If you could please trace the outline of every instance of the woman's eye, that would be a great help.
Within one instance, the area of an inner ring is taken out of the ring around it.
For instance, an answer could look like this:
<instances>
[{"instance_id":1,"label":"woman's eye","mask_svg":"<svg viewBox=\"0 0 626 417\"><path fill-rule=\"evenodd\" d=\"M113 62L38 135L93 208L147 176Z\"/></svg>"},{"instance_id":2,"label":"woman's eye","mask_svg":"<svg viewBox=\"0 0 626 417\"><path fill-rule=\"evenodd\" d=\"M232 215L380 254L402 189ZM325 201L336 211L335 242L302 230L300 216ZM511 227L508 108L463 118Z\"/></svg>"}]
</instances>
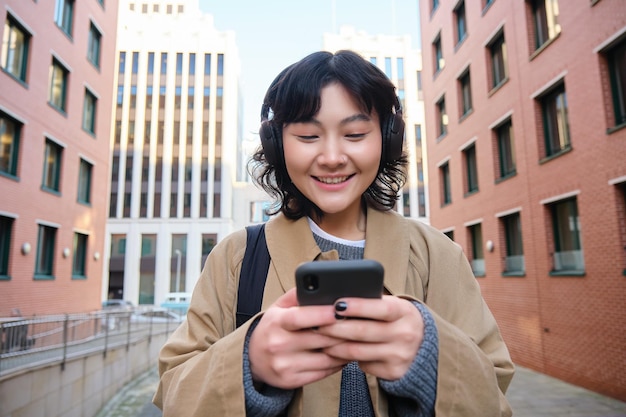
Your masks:
<instances>
[{"instance_id":1,"label":"woman's eye","mask_svg":"<svg viewBox=\"0 0 626 417\"><path fill-rule=\"evenodd\" d=\"M318 138L318 136L316 135L297 135L297 137L303 140L312 140Z\"/></svg>"},{"instance_id":2,"label":"woman's eye","mask_svg":"<svg viewBox=\"0 0 626 417\"><path fill-rule=\"evenodd\" d=\"M365 133L356 133L352 134L347 134L346 136L347 138L356 139L363 138L365 135Z\"/></svg>"}]
</instances>

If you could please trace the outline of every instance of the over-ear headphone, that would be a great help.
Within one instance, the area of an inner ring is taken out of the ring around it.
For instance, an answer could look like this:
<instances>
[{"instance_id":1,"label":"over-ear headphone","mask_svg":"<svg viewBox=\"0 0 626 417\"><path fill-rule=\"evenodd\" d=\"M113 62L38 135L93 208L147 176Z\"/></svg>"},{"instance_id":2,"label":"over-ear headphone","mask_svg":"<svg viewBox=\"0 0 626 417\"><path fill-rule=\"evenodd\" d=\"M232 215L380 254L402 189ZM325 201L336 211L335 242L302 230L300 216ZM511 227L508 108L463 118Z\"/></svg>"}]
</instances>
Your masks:
<instances>
[{"instance_id":1,"label":"over-ear headphone","mask_svg":"<svg viewBox=\"0 0 626 417\"><path fill-rule=\"evenodd\" d=\"M402 108L398 97L396 97L393 114L389 115L382 124L383 158L384 162L392 162L400 158L402 154L405 125L402 115ZM282 138L282 126L276 126L269 118L270 106L264 103L261 112L261 126L259 132L261 143L265 154L265 158L268 163L275 166L283 163L284 157Z\"/></svg>"}]
</instances>

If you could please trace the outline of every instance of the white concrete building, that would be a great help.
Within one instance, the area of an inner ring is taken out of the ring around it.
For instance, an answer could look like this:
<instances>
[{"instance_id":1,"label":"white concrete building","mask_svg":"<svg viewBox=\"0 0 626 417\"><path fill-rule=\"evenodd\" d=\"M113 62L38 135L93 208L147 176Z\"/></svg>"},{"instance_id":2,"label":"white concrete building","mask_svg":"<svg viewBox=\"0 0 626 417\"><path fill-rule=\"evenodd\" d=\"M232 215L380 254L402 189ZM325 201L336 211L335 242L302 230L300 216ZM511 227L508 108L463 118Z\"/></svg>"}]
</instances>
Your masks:
<instances>
[{"instance_id":1,"label":"white concrete building","mask_svg":"<svg viewBox=\"0 0 626 417\"><path fill-rule=\"evenodd\" d=\"M106 234L106 258L104 263L103 298L123 298L137 304L160 304L168 292L192 290L200 274L204 259L216 242L237 228L243 227L249 219L235 216L246 211L233 206L242 123L239 87L240 62L234 32L217 32L211 15L201 12L197 0L188 0L139 2L132 0L120 0L114 109L111 149L110 203Z\"/></svg>"},{"instance_id":2,"label":"white concrete building","mask_svg":"<svg viewBox=\"0 0 626 417\"><path fill-rule=\"evenodd\" d=\"M417 218L427 223L429 214L426 169L426 141L422 139L425 132L424 123L425 119L421 83L422 60L420 51L412 48L410 36L369 35L365 32L357 31L352 27L342 26L337 34L325 33L323 40L323 49L332 52L342 49L349 49L359 53L383 70L395 85L403 108L403 114L406 125L405 132L405 148L409 155L408 178L398 205L398 211L408 217Z\"/></svg>"}]
</instances>

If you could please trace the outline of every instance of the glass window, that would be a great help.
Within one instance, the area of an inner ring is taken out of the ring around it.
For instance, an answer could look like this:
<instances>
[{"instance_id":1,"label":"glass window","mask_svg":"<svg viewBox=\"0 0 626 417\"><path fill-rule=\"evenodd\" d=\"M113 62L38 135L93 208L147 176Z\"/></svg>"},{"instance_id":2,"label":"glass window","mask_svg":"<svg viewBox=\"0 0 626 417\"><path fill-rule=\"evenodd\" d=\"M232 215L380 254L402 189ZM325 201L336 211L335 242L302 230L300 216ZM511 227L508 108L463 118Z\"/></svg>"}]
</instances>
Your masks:
<instances>
[{"instance_id":1,"label":"glass window","mask_svg":"<svg viewBox=\"0 0 626 417\"><path fill-rule=\"evenodd\" d=\"M55 12L54 19L57 26L63 30L67 35L71 36L72 34L73 8L74 10L74 0L56 0Z\"/></svg>"},{"instance_id":2,"label":"glass window","mask_svg":"<svg viewBox=\"0 0 626 417\"><path fill-rule=\"evenodd\" d=\"M450 178L449 163L445 162L439 169L441 188L441 197L442 195L441 202L442 206L452 203L451 194L451 185Z\"/></svg>"},{"instance_id":3,"label":"glass window","mask_svg":"<svg viewBox=\"0 0 626 417\"><path fill-rule=\"evenodd\" d=\"M553 265L553 272L572 272L579 273L583 271L585 267L581 240L580 223L577 208L577 202L576 198L571 198L552 204L550 208L553 231L554 244Z\"/></svg>"},{"instance_id":4,"label":"glass window","mask_svg":"<svg viewBox=\"0 0 626 417\"><path fill-rule=\"evenodd\" d=\"M556 155L571 148L568 118L568 109L566 93L564 84L560 84L549 92L539 98L542 112L545 147L544 157L548 157Z\"/></svg>"},{"instance_id":5,"label":"glass window","mask_svg":"<svg viewBox=\"0 0 626 417\"><path fill-rule=\"evenodd\" d=\"M433 13L439 6L439 0L431 0L431 13Z\"/></svg>"},{"instance_id":6,"label":"glass window","mask_svg":"<svg viewBox=\"0 0 626 417\"><path fill-rule=\"evenodd\" d=\"M161 60L160 73L161 75L165 75L167 72L167 57L168 57L167 53L161 53Z\"/></svg>"},{"instance_id":7,"label":"glass window","mask_svg":"<svg viewBox=\"0 0 626 417\"><path fill-rule=\"evenodd\" d=\"M149 52L148 55L148 60L147 73L149 74L153 74L154 72L154 52Z\"/></svg>"},{"instance_id":8,"label":"glass window","mask_svg":"<svg viewBox=\"0 0 626 417\"><path fill-rule=\"evenodd\" d=\"M404 59L401 57L396 59L397 69L397 77L399 81L402 80L404 80Z\"/></svg>"},{"instance_id":9,"label":"glass window","mask_svg":"<svg viewBox=\"0 0 626 417\"><path fill-rule=\"evenodd\" d=\"M521 218L520 213L515 213L510 215L502 217L500 220L504 232L506 248L506 255L504 261L504 274L519 274L524 273L525 269L521 223Z\"/></svg>"},{"instance_id":10,"label":"glass window","mask_svg":"<svg viewBox=\"0 0 626 417\"><path fill-rule=\"evenodd\" d=\"M60 62L53 58L50 71L50 84L49 101L52 106L64 112L66 111L66 101L69 72Z\"/></svg>"},{"instance_id":11,"label":"glass window","mask_svg":"<svg viewBox=\"0 0 626 417\"><path fill-rule=\"evenodd\" d=\"M458 80L459 87L461 99L461 117L469 114L472 109L472 101L470 73L468 68Z\"/></svg>"},{"instance_id":12,"label":"glass window","mask_svg":"<svg viewBox=\"0 0 626 417\"><path fill-rule=\"evenodd\" d=\"M39 225L38 230L38 240L35 270L35 279L53 279L54 258L56 235L57 229L54 227L43 225Z\"/></svg>"},{"instance_id":13,"label":"glass window","mask_svg":"<svg viewBox=\"0 0 626 417\"><path fill-rule=\"evenodd\" d=\"M465 12L465 5L463 0L457 4L457 5L454 11L455 16L456 28L457 44L461 43L467 35L467 24Z\"/></svg>"},{"instance_id":14,"label":"glass window","mask_svg":"<svg viewBox=\"0 0 626 417\"><path fill-rule=\"evenodd\" d=\"M170 292L186 292L186 263L187 235L183 234L173 234L171 242L172 245L171 272Z\"/></svg>"},{"instance_id":15,"label":"glass window","mask_svg":"<svg viewBox=\"0 0 626 417\"><path fill-rule=\"evenodd\" d=\"M385 57L385 73L389 79L390 78L392 77L392 66L391 64L392 62L390 57Z\"/></svg>"},{"instance_id":16,"label":"glass window","mask_svg":"<svg viewBox=\"0 0 626 417\"><path fill-rule=\"evenodd\" d=\"M91 22L89 32L88 45L87 58L95 67L100 68L100 60L101 40L102 36L98 29Z\"/></svg>"},{"instance_id":17,"label":"glass window","mask_svg":"<svg viewBox=\"0 0 626 417\"><path fill-rule=\"evenodd\" d=\"M12 176L17 176L17 170L22 124L4 113L0 111L0 173L6 174Z\"/></svg>"},{"instance_id":18,"label":"glass window","mask_svg":"<svg viewBox=\"0 0 626 417\"><path fill-rule=\"evenodd\" d=\"M611 88L615 121L615 127L626 123L626 38L607 51L608 64L610 84Z\"/></svg>"},{"instance_id":19,"label":"glass window","mask_svg":"<svg viewBox=\"0 0 626 417\"><path fill-rule=\"evenodd\" d=\"M80 233L74 233L73 250L73 259L72 278L86 278L86 270L87 248L88 235Z\"/></svg>"},{"instance_id":20,"label":"glass window","mask_svg":"<svg viewBox=\"0 0 626 417\"><path fill-rule=\"evenodd\" d=\"M189 70L189 75L195 75L196 55L195 53L190 53L189 56L189 67L188 72Z\"/></svg>"},{"instance_id":21,"label":"glass window","mask_svg":"<svg viewBox=\"0 0 626 417\"><path fill-rule=\"evenodd\" d=\"M477 170L476 151L476 147L474 143L463 150L463 155L466 172L466 194L470 194L474 193L478 191L478 175Z\"/></svg>"},{"instance_id":22,"label":"glass window","mask_svg":"<svg viewBox=\"0 0 626 417\"><path fill-rule=\"evenodd\" d=\"M211 54L205 54L204 57L204 75L210 75L211 71Z\"/></svg>"},{"instance_id":23,"label":"glass window","mask_svg":"<svg viewBox=\"0 0 626 417\"><path fill-rule=\"evenodd\" d=\"M516 172L516 166L514 146L512 124L510 119L495 128L495 134L497 142L498 154L499 178L500 179L506 178L515 174Z\"/></svg>"},{"instance_id":24,"label":"glass window","mask_svg":"<svg viewBox=\"0 0 626 417\"><path fill-rule=\"evenodd\" d=\"M176 74L178 75L182 75L183 58L183 54L181 53L177 53L176 56Z\"/></svg>"},{"instance_id":25,"label":"glass window","mask_svg":"<svg viewBox=\"0 0 626 417\"><path fill-rule=\"evenodd\" d=\"M485 264L482 240L482 228L480 223L468 227L470 237L471 251L472 256L470 261L473 272L475 276L485 276Z\"/></svg>"},{"instance_id":26,"label":"glass window","mask_svg":"<svg viewBox=\"0 0 626 417\"><path fill-rule=\"evenodd\" d=\"M95 95L87 89L85 89L85 93L83 115L83 128L91 134L95 134L96 114L97 110L97 99Z\"/></svg>"},{"instance_id":27,"label":"glass window","mask_svg":"<svg viewBox=\"0 0 626 417\"><path fill-rule=\"evenodd\" d=\"M448 118L446 110L445 97L443 97L437 102L436 107L438 124L438 128L437 137L441 137L447 134Z\"/></svg>"},{"instance_id":28,"label":"glass window","mask_svg":"<svg viewBox=\"0 0 626 417\"><path fill-rule=\"evenodd\" d=\"M503 33L499 33L488 46L490 59L491 75L491 87L493 88L497 87L505 81L507 77L507 54L506 45Z\"/></svg>"},{"instance_id":29,"label":"glass window","mask_svg":"<svg viewBox=\"0 0 626 417\"><path fill-rule=\"evenodd\" d=\"M441 39L440 35L438 35L432 44L434 61L435 69L435 74L442 70L445 65L445 61L443 57Z\"/></svg>"},{"instance_id":30,"label":"glass window","mask_svg":"<svg viewBox=\"0 0 626 417\"><path fill-rule=\"evenodd\" d=\"M79 169L78 192L78 201L81 203L87 204L91 203L91 186L93 166L92 164L82 159L81 158Z\"/></svg>"},{"instance_id":31,"label":"glass window","mask_svg":"<svg viewBox=\"0 0 626 417\"><path fill-rule=\"evenodd\" d=\"M14 219L10 217L0 216L0 280L9 278L9 259L11 242Z\"/></svg>"},{"instance_id":32,"label":"glass window","mask_svg":"<svg viewBox=\"0 0 626 417\"><path fill-rule=\"evenodd\" d=\"M217 75L220 76L224 74L224 55L222 54L218 54L218 60Z\"/></svg>"},{"instance_id":33,"label":"glass window","mask_svg":"<svg viewBox=\"0 0 626 417\"><path fill-rule=\"evenodd\" d=\"M42 188L51 191L59 192L61 168L62 156L63 148L56 143L46 138L44 160Z\"/></svg>"},{"instance_id":34,"label":"glass window","mask_svg":"<svg viewBox=\"0 0 626 417\"><path fill-rule=\"evenodd\" d=\"M201 268L203 267L207 256L213 249L217 242L217 234L202 234L202 253Z\"/></svg>"},{"instance_id":35,"label":"glass window","mask_svg":"<svg viewBox=\"0 0 626 417\"><path fill-rule=\"evenodd\" d=\"M423 100L423 96L422 77L422 73L421 71L417 71L416 74L417 84L418 100Z\"/></svg>"},{"instance_id":36,"label":"glass window","mask_svg":"<svg viewBox=\"0 0 626 417\"><path fill-rule=\"evenodd\" d=\"M21 81L26 82L28 55L31 36L28 32L8 15L5 23L2 48L2 68L13 76Z\"/></svg>"},{"instance_id":37,"label":"glass window","mask_svg":"<svg viewBox=\"0 0 626 417\"><path fill-rule=\"evenodd\" d=\"M132 55L132 74L138 74L139 57L139 53L137 52L133 52Z\"/></svg>"},{"instance_id":38,"label":"glass window","mask_svg":"<svg viewBox=\"0 0 626 417\"><path fill-rule=\"evenodd\" d=\"M126 53L122 51L122 52L119 53L119 68L118 70L119 74L124 74L125 70L125 61Z\"/></svg>"},{"instance_id":39,"label":"glass window","mask_svg":"<svg viewBox=\"0 0 626 417\"><path fill-rule=\"evenodd\" d=\"M557 36L561 30L558 20L559 10L557 0L531 0L530 4L533 18L535 41L535 50L537 50L547 42Z\"/></svg>"}]
</instances>

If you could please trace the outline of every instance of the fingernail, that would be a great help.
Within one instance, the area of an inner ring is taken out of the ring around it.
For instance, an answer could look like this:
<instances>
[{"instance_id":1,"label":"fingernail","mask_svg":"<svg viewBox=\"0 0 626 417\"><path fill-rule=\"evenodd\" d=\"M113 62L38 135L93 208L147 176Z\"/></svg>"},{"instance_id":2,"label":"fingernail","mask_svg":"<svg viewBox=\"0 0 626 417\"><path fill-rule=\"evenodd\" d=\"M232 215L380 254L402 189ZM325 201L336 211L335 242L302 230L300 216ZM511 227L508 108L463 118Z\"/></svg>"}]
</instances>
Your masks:
<instances>
[{"instance_id":1,"label":"fingernail","mask_svg":"<svg viewBox=\"0 0 626 417\"><path fill-rule=\"evenodd\" d=\"M335 310L338 311L345 311L347 308L348 307L346 302L342 301L340 301L335 304Z\"/></svg>"},{"instance_id":2,"label":"fingernail","mask_svg":"<svg viewBox=\"0 0 626 417\"><path fill-rule=\"evenodd\" d=\"M335 312L335 316L336 320L341 320L345 319L345 317L336 313Z\"/></svg>"}]
</instances>

